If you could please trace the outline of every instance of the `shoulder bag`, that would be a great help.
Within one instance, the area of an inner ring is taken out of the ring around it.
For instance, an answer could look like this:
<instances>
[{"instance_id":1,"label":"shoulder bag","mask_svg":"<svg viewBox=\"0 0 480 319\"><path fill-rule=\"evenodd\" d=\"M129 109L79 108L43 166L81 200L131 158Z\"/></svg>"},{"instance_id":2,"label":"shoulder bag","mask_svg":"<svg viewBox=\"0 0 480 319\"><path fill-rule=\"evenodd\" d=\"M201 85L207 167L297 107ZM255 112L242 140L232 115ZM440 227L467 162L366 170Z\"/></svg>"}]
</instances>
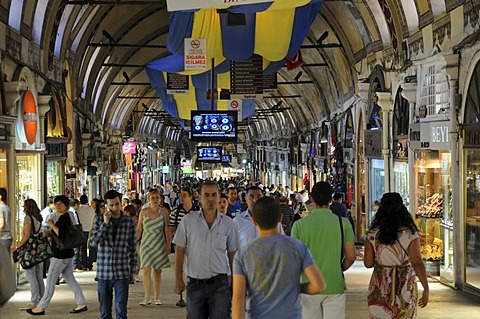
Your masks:
<instances>
[{"instance_id":1,"label":"shoulder bag","mask_svg":"<svg viewBox=\"0 0 480 319\"><path fill-rule=\"evenodd\" d=\"M14 262L19 262L23 269L28 269L34 266L39 264L48 259L53 255L52 248L49 238L45 236L39 232L41 224L39 230L35 231L34 230L35 225L32 216L29 216L31 220L32 229L31 230L31 234L27 242L17 249L13 254Z\"/></svg>"},{"instance_id":2,"label":"shoulder bag","mask_svg":"<svg viewBox=\"0 0 480 319\"><path fill-rule=\"evenodd\" d=\"M85 236L81 228L76 225L71 224L68 228L67 232L64 238L60 238L54 231L51 231L51 235L56 244L57 249L61 251L62 250L66 250L75 248L85 244L86 240Z\"/></svg>"}]
</instances>

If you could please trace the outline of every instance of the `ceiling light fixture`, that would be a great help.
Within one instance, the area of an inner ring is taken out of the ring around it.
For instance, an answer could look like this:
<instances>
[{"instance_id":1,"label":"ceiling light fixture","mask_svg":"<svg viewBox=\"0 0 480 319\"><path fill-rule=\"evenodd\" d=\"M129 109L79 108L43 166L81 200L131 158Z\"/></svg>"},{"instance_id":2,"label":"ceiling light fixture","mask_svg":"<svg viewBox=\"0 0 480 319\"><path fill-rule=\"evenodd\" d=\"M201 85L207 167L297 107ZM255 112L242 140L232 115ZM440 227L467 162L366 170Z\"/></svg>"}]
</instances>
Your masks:
<instances>
[{"instance_id":1,"label":"ceiling light fixture","mask_svg":"<svg viewBox=\"0 0 480 319\"><path fill-rule=\"evenodd\" d=\"M124 78L125 78L126 82L129 83L130 81L130 79L127 73L125 71L122 73Z\"/></svg>"},{"instance_id":2,"label":"ceiling light fixture","mask_svg":"<svg viewBox=\"0 0 480 319\"><path fill-rule=\"evenodd\" d=\"M110 42L111 46L115 41L114 37L106 30L104 28L102 31L103 36Z\"/></svg>"},{"instance_id":3,"label":"ceiling light fixture","mask_svg":"<svg viewBox=\"0 0 480 319\"><path fill-rule=\"evenodd\" d=\"M295 77L294 79L297 83L298 82L303 74L302 70L301 72L300 70L296 76Z\"/></svg>"},{"instance_id":4,"label":"ceiling light fixture","mask_svg":"<svg viewBox=\"0 0 480 319\"><path fill-rule=\"evenodd\" d=\"M322 45L324 40L328 37L329 33L328 30L324 32L323 32L318 39L317 42L318 45Z\"/></svg>"}]
</instances>

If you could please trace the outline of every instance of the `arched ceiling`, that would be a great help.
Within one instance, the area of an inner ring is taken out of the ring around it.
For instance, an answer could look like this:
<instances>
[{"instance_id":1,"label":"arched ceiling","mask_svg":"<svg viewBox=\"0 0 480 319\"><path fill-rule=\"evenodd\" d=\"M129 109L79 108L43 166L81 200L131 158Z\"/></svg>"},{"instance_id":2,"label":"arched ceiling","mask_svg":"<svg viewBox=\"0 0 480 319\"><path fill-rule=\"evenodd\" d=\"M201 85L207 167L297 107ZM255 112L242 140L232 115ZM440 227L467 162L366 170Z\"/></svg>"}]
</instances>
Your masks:
<instances>
[{"instance_id":1,"label":"arched ceiling","mask_svg":"<svg viewBox=\"0 0 480 319\"><path fill-rule=\"evenodd\" d=\"M143 65L170 54L165 47L169 30L170 15L164 0L0 0L0 20L28 40L37 45L42 53L38 68L48 74L51 69L68 68L72 85L72 99L83 112L89 113L106 128L121 131L133 128L139 134L179 140L181 131L177 122L164 115L162 103L149 83ZM256 115L244 124L246 132L251 139L268 139L274 137L283 137L320 127L323 120L345 110L355 99L356 85L382 56L382 52L394 49L403 50L402 41L453 8L441 0L359 0L351 1L325 0L304 41L301 51L304 65L289 72L285 66L278 73L278 97L258 99L255 106L257 110L269 109L280 101L286 110L263 117ZM153 118L141 112L147 109L158 111L161 118ZM325 32L329 33L320 46L317 40ZM302 75L295 79L301 70ZM460 4L464 1L453 1Z\"/></svg>"}]
</instances>

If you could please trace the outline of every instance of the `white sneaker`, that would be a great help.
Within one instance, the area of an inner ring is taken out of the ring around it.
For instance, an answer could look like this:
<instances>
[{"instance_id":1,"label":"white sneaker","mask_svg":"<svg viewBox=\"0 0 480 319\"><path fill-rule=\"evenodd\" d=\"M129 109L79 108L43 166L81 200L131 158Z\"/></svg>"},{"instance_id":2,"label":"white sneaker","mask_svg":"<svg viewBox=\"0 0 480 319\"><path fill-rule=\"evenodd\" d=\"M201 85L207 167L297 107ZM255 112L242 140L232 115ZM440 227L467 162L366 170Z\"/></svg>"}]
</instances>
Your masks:
<instances>
[{"instance_id":1,"label":"white sneaker","mask_svg":"<svg viewBox=\"0 0 480 319\"><path fill-rule=\"evenodd\" d=\"M159 300L155 300L155 305L162 305L162 302Z\"/></svg>"},{"instance_id":2,"label":"white sneaker","mask_svg":"<svg viewBox=\"0 0 480 319\"><path fill-rule=\"evenodd\" d=\"M151 300L146 301L148 300L143 300L143 301L139 303L140 305L144 306L151 305L152 301L151 303Z\"/></svg>"}]
</instances>

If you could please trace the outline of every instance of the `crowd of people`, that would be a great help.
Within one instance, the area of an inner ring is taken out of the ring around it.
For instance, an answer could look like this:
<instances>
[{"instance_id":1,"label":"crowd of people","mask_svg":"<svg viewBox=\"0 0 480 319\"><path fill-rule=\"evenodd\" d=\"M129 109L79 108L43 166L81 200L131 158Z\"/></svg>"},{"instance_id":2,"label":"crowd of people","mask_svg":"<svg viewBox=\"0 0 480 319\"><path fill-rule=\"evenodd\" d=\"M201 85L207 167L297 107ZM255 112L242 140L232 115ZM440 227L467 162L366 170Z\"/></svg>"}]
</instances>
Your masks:
<instances>
[{"instance_id":1,"label":"crowd of people","mask_svg":"<svg viewBox=\"0 0 480 319\"><path fill-rule=\"evenodd\" d=\"M61 195L50 200L42 213L33 199L26 200L23 238L11 248L12 252L23 244L31 232L51 231L62 237L70 225L81 225L89 240L76 250L54 251L54 256L49 260L46 288L43 284L43 264L26 271L32 294L30 303L21 308L33 315L44 315L56 286L61 276L73 291L77 306L70 313L88 311L87 303L73 273L79 271L95 269L101 318L112 318L112 307L114 301L116 318L127 318L127 308L129 285L138 281L141 270L144 296L141 306L161 305L161 271L174 265L175 281L173 290L182 300L176 306L185 306L182 294L186 294L187 318L345 318L346 285L343 273L355 262L354 229L347 206L327 182L318 182L308 191L294 192L280 185L268 187L232 180L185 180L181 185L169 181L164 185L156 185L138 193L127 192L123 195L113 190L104 194L103 199L92 199L89 206L87 197L82 194L78 203ZM415 318L417 306L427 306L429 292L425 269L420 255L418 229L398 194L386 193L366 237L364 262L366 267L374 267L369 289L368 305L371 318ZM7 196L0 191L0 222L8 218L1 200ZM416 295L415 274L424 288L420 299ZM169 253L175 253L175 265L170 264Z\"/></svg>"}]
</instances>

